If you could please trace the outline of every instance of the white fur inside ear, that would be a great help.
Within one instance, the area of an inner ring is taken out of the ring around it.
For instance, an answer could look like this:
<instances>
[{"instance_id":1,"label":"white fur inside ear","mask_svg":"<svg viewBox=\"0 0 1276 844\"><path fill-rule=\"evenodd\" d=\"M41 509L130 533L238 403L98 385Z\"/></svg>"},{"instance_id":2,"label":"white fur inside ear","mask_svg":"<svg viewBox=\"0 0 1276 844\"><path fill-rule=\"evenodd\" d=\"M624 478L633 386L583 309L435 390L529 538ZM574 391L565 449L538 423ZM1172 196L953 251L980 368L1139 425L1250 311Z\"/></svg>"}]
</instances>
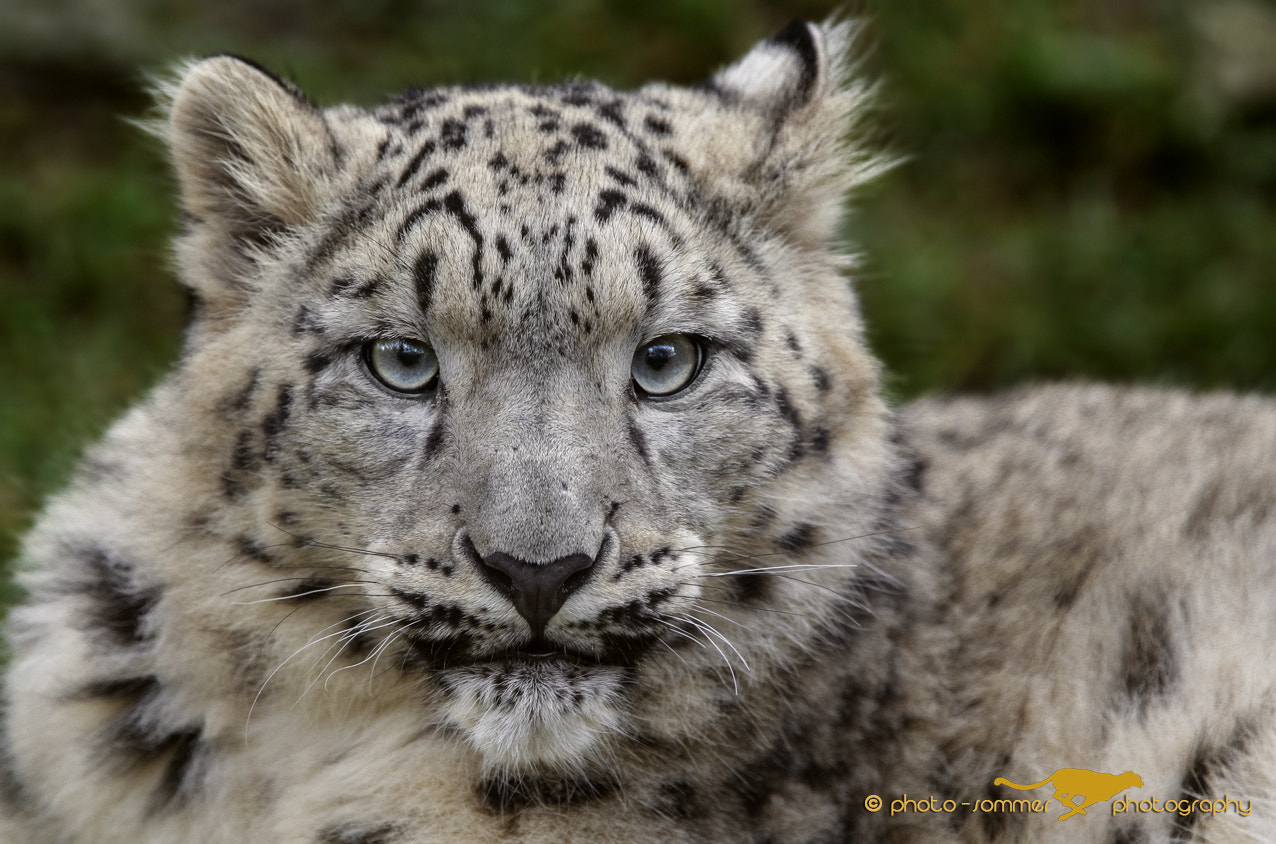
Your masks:
<instances>
[{"instance_id":1,"label":"white fur inside ear","mask_svg":"<svg viewBox=\"0 0 1276 844\"><path fill-rule=\"evenodd\" d=\"M804 70L800 57L786 45L765 41L751 50L742 60L722 71L714 79L720 88L737 94L750 101L782 103L799 84Z\"/></svg>"},{"instance_id":2,"label":"white fur inside ear","mask_svg":"<svg viewBox=\"0 0 1276 844\"><path fill-rule=\"evenodd\" d=\"M845 194L889 167L891 163L867 147L855 132L873 97L873 85L854 77L857 28L852 23L832 21L819 25L795 21L771 39L757 44L741 59L715 75L708 89L720 97L724 108L706 111L693 134L705 140L701 146L689 146L681 152L699 172L717 173L717 189L746 207L750 223L784 236L796 244L823 249L838 236ZM730 173L739 181L721 176Z\"/></svg>"},{"instance_id":3,"label":"white fur inside ear","mask_svg":"<svg viewBox=\"0 0 1276 844\"><path fill-rule=\"evenodd\" d=\"M167 137L187 210L198 216L218 216L229 222L246 226L272 218L287 225L310 220L323 201L335 164L328 145L329 131L321 112L303 98L298 91L247 62L222 55L186 66L179 84L169 89Z\"/></svg>"}]
</instances>

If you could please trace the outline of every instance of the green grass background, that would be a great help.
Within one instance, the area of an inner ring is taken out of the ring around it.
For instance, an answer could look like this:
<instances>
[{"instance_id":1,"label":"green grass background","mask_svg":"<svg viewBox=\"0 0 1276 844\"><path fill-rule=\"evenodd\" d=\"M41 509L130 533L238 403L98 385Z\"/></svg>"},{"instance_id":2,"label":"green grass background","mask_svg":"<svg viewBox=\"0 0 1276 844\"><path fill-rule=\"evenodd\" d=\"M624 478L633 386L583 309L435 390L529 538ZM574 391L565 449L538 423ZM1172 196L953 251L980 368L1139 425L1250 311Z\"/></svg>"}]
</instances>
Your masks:
<instances>
[{"instance_id":1,"label":"green grass background","mask_svg":"<svg viewBox=\"0 0 1276 844\"><path fill-rule=\"evenodd\" d=\"M863 0L850 11L872 17L865 71L882 80L878 141L906 162L860 196L848 233L869 255L859 284L875 348L887 362L896 398L943 390L989 390L1026 381L1071 377L1269 391L1276 387L1276 6L1265 0ZM548 82L581 75L628 87L650 79L696 82L796 16L820 20L837 7L813 0L544 0L540 2L405 0L225 0L197 5L184 0L10 0L0 5L0 560L9 560L43 497L65 482L78 452L170 365L177 353L183 306L166 247L174 226L172 187L161 149L123 120L146 112L145 77L188 55L244 53L298 80L319 102L371 101L406 85L506 79Z\"/></svg>"}]
</instances>

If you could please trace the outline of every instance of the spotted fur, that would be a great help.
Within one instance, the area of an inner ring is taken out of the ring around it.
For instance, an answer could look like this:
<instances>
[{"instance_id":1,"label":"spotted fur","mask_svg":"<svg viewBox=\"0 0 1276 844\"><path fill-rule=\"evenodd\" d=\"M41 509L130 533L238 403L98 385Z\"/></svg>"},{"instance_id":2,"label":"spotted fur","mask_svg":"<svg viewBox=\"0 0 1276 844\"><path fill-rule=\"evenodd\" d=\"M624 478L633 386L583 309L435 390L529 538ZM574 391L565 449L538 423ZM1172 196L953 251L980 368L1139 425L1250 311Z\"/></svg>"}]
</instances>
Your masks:
<instances>
[{"instance_id":1,"label":"spotted fur","mask_svg":"<svg viewBox=\"0 0 1276 844\"><path fill-rule=\"evenodd\" d=\"M91 451L70 490L53 500L22 550L24 603L12 612L0 780L0 840L36 844L281 841L299 844L418 844L422 842L1235 841L1260 838L1275 824L1273 702L1276 409L1259 399L1072 386L888 408L845 274L854 264L836 245L843 195L882 167L851 132L870 92L847 73L852 26L794 24L700 86L614 91L596 83L415 89L373 108L317 108L293 85L233 56L191 63L166 93L161 133L171 148L186 220L176 251L196 305L179 367ZM1090 815L1068 821L1012 812L900 814L865 810L865 797L995 798L994 776L1027 783L1061 767L1139 772L1150 795L1250 798L1252 816ZM667 396L640 384L634 354L661 337L693 337L700 366ZM437 359L438 377L406 390L378 369L377 343L407 343L406 361Z\"/></svg>"}]
</instances>

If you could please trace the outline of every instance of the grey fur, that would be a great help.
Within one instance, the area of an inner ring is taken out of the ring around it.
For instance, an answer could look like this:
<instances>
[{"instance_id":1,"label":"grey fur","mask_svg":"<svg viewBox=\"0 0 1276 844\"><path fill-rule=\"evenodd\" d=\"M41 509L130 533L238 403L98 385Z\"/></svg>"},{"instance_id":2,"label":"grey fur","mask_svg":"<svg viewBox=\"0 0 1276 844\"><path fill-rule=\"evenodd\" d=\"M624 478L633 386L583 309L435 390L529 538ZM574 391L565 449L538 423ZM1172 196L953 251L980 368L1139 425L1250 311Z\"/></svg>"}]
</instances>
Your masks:
<instances>
[{"instance_id":1,"label":"grey fur","mask_svg":"<svg viewBox=\"0 0 1276 844\"><path fill-rule=\"evenodd\" d=\"M1071 385L888 409L845 275L855 265L834 245L844 193L884 166L848 136L870 93L847 72L853 27L795 24L696 90L657 85L620 93L593 83L418 90L371 109L315 107L295 87L227 56L189 65L167 93L165 124L189 225L177 244L184 279L201 302L179 367L91 451L70 489L53 500L23 547L21 581L30 597L12 613L0 782L0 839L27 844L557 842L1077 841L1264 840L1275 822L1276 407L1264 399ZM889 812L894 798L998 799L995 776L1026 783L1063 767L1140 772L1146 796L1247 798L1253 814L1082 816L1058 823L1053 812ZM630 384L635 351L665 334L692 334L704 360L684 390L647 397ZM434 349L439 377L411 394L391 388L368 344L406 338Z\"/></svg>"}]
</instances>

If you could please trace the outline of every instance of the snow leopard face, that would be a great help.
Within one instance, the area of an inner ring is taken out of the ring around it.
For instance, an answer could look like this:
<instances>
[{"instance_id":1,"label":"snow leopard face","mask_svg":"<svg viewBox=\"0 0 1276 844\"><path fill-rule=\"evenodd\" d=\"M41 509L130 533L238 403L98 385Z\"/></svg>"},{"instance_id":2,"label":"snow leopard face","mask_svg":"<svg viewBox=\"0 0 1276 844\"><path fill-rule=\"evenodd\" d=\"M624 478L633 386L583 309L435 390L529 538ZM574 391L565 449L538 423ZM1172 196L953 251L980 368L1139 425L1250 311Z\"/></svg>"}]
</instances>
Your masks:
<instances>
[{"instance_id":1,"label":"snow leopard face","mask_svg":"<svg viewBox=\"0 0 1276 844\"><path fill-rule=\"evenodd\" d=\"M841 80L846 31L796 24L696 90L656 85L626 94L595 84L414 90L373 109L316 109L295 88L234 57L193 64L173 93L167 127L189 220L178 250L198 305L182 370L184 425L225 509L206 528L236 537L240 565L280 569L270 597L241 610L283 630L308 625L310 640L334 644L331 666L395 672L421 684L423 718L466 739L491 767L511 771L579 765L623 739L634 720L766 679L849 591L852 573L832 566L790 582L758 570L805 564L813 548L874 529L846 515L846 500L880 493L874 475L883 426L874 365L860 344L857 315L831 243L843 190L874 164L842 141L851 109L864 95ZM822 486L828 510L809 505L811 486Z\"/></svg>"}]
</instances>

